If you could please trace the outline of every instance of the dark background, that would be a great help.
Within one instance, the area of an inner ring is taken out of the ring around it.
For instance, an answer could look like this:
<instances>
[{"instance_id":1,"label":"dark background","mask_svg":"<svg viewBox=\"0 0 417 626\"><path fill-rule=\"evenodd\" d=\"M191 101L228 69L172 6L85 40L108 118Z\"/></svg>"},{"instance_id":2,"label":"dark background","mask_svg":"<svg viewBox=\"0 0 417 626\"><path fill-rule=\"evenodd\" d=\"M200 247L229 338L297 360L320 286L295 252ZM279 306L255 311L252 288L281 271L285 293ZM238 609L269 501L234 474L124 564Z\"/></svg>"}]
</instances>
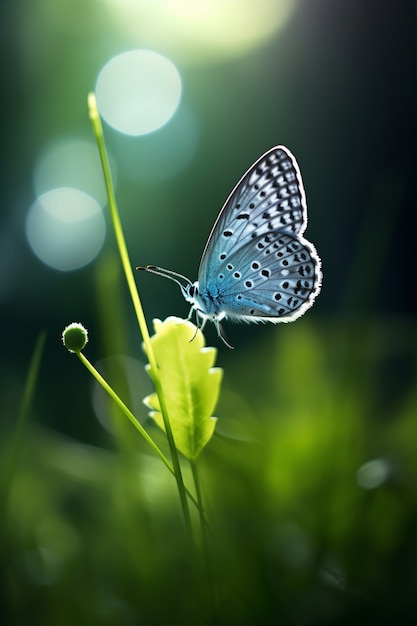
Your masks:
<instances>
[{"instance_id":1,"label":"dark background","mask_svg":"<svg viewBox=\"0 0 417 626\"><path fill-rule=\"evenodd\" d=\"M285 413L290 396L303 394L303 385L285 387L285 356L301 360L289 367L296 377L301 363L306 380L314 379L314 368L323 368L322 401L333 392L337 424L353 411L349 437L329 441L330 448L341 445L351 471L373 458L385 458L395 469L395 506L382 501L365 523L360 505L353 516L338 562L347 586L328 606L311 583L279 614L280 623L299 623L295 606L307 598L303 623L350 623L360 615L373 616L411 618L415 551L415 422L411 419L415 406L416 219L415 188L415 4L410 2L300 0L283 28L244 52L199 60L198 53L175 44L175 24L169 41L145 31L136 12L137 28L123 29L106 2L5 1L1 4L1 136L0 291L2 338L0 369L2 446L6 457L11 442L32 352L39 333L46 330L46 340L27 428L27 470L42 477L46 502L57 507L49 472L37 463L44 449L60 454L60 445L87 445L106 452L113 448L112 438L95 418L91 404L91 379L78 362L62 348L60 334L67 323L80 320L90 331L89 357L93 361L123 353L144 360L131 304L121 271L109 219L106 244L99 257L84 269L61 273L42 264L31 252L25 236L25 217L35 198L32 179L37 156L47 143L64 134L92 138L85 100L101 68L114 54L142 46L165 55L177 65L183 81L182 104L192 110L198 124L198 142L193 159L177 176L153 183L123 175L120 138L105 124L106 141L118 168L117 197L133 265L159 264L196 279L200 255L213 222L231 188L252 162L273 145L286 144L298 159L305 186L310 216L306 237L315 243L323 262L323 289L312 310L292 327L226 325L227 338L236 347L233 353L219 342L213 329L206 330L207 342L219 348L218 364L226 370L226 394L216 413L220 418L242 401L259 418ZM15 546L12 559L6 554L8 583L15 593L6 593L6 623L22 623L35 605L39 581L28 572L26 553L40 538L27 539L31 522L14 504L10 544ZM159 278L140 274L136 277L147 319L187 315L189 309L175 286ZM324 523L304 523L324 554L335 540L323 508L341 484L323 484L318 476L316 487ZM368 542L357 528L367 523L370 537L390 516L394 506L398 521L372 551L376 572L368 572L360 558ZM33 623L66 624L53 600L36 609ZM73 590L64 564L59 583L41 583L68 603ZM72 533L88 537L83 514L71 521ZM309 405L310 427L325 405ZM111 538L119 529L114 521L98 531ZM299 498L293 485L293 503L283 515L291 519ZM85 559L93 572L100 568L87 548ZM327 452L316 450L313 463L319 469ZM369 588L374 599L365 610L361 603ZM95 614L86 599L78 615ZM133 585L134 573L124 571L126 587ZM155 133L162 145L169 125ZM72 490L71 477L66 476L61 490ZM236 519L246 513L236 502Z\"/></svg>"}]
</instances>

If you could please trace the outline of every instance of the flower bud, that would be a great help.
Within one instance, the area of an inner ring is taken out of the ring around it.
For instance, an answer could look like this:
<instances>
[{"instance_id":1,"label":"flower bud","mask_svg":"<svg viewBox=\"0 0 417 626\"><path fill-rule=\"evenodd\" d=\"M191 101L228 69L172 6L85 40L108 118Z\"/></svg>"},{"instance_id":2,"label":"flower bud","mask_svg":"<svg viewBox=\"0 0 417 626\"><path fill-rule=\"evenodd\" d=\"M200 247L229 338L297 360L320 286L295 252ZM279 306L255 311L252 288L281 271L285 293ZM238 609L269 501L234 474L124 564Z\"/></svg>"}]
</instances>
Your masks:
<instances>
[{"instance_id":1,"label":"flower bud","mask_svg":"<svg viewBox=\"0 0 417 626\"><path fill-rule=\"evenodd\" d=\"M71 352L76 353L82 351L88 341L88 333L85 327L80 323L75 322L68 325L64 330L62 334L62 340L66 348Z\"/></svg>"}]
</instances>

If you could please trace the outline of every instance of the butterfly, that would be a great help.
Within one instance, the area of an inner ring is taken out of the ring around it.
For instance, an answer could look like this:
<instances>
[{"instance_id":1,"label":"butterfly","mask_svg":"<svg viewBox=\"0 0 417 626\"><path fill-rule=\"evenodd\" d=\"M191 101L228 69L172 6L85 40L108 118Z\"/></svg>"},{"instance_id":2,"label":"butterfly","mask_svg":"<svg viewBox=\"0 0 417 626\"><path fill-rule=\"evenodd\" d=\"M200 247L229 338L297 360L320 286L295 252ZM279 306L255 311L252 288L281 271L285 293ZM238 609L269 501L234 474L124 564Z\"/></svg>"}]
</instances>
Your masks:
<instances>
[{"instance_id":1,"label":"butterfly","mask_svg":"<svg viewBox=\"0 0 417 626\"><path fill-rule=\"evenodd\" d=\"M295 320L311 307L321 288L322 278L321 261L314 245L303 237L307 224L307 210L305 193L299 168L295 158L285 146L278 145L263 154L242 177L229 195L214 224L203 252L198 273L198 280L193 282L179 273L152 265L136 268L169 278L179 285L185 299L192 305L189 316L195 311L198 324L202 330L207 320L214 322L220 338L230 347L222 333L220 322L224 319L249 322L289 322Z\"/></svg>"}]
</instances>

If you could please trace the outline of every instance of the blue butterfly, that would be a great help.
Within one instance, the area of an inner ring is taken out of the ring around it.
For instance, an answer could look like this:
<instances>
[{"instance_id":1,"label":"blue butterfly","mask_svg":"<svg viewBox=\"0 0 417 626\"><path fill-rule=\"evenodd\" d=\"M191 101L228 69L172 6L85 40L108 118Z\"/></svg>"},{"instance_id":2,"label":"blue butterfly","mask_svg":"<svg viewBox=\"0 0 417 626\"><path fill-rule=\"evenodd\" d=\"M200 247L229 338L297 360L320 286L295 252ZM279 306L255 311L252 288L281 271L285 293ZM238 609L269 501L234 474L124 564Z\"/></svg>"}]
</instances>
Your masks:
<instances>
[{"instance_id":1,"label":"blue butterfly","mask_svg":"<svg viewBox=\"0 0 417 626\"><path fill-rule=\"evenodd\" d=\"M289 322L295 320L311 307L320 290L322 281L321 262L314 245L302 237L307 225L307 213L305 193L298 164L290 151L282 145L277 145L261 156L242 177L229 196L219 214L210 234L201 258L197 281L193 282L181 274L156 266L150 266L137 268L170 278L179 285L184 297L191 305L190 316L195 311L197 320L202 330L207 320L214 322L219 336L229 346L221 331L220 321L227 318L235 321L258 322Z\"/></svg>"}]
</instances>

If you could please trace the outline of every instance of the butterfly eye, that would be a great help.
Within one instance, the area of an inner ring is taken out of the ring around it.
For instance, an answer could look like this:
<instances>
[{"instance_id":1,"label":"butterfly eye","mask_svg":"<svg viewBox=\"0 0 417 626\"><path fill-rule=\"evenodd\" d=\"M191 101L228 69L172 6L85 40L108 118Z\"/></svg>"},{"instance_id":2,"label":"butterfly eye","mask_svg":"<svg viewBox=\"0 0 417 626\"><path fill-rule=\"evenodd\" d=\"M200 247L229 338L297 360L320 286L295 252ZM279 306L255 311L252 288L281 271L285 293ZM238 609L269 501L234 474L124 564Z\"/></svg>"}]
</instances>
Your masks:
<instances>
[{"instance_id":1,"label":"butterfly eye","mask_svg":"<svg viewBox=\"0 0 417 626\"><path fill-rule=\"evenodd\" d=\"M197 288L193 285L190 285L188 291L190 297L194 297L198 292Z\"/></svg>"}]
</instances>

